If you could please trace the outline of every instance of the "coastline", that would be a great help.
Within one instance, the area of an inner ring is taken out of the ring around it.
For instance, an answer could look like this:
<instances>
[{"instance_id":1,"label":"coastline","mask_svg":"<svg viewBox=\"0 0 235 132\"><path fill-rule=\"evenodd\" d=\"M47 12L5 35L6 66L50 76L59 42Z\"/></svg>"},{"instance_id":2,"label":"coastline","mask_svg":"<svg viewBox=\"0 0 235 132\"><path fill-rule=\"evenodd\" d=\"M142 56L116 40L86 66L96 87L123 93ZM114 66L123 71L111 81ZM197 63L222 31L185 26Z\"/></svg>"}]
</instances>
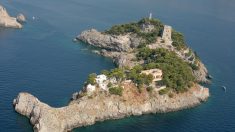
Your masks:
<instances>
[{"instance_id":1,"label":"coastline","mask_svg":"<svg viewBox=\"0 0 235 132\"><path fill-rule=\"evenodd\" d=\"M57 108L53 108L48 105L41 102L35 97L27 93L19 93L18 97L12 102L17 112L28 117L32 125L34 125L34 131L44 132L51 131L60 132L69 131L75 128L94 124L95 122L110 119L118 119L134 115L139 115L151 113L163 113L175 111L193 107L198 105L207 100L209 96L209 89L203 87L196 83L186 91L181 93L173 93L172 98L169 94L160 95L158 90L154 89L151 93L145 89L140 93L138 86L131 81L126 80L120 83L123 90L123 95L113 95L109 92L101 89L96 90L91 94L84 94L87 89L85 88L79 92L73 94L73 99L68 106ZM139 45L135 44L140 42L137 36L130 35L118 36L112 35L102 36L103 34L95 30L89 30L82 33L77 39L81 40L89 44L102 49L98 53L106 57L112 58L119 68L128 66L131 67L144 63L144 61L135 61L135 50ZM198 64L200 67L197 78L199 82L207 82L206 76L208 75L207 70L200 60ZM183 60L188 63L187 56L181 54L185 52L185 50L176 54ZM170 47L173 52L177 52L174 48ZM161 48L168 49L163 44ZM173 42L169 41L170 45ZM92 33L95 32L95 35ZM101 45L106 44L108 45Z\"/></svg>"},{"instance_id":2,"label":"coastline","mask_svg":"<svg viewBox=\"0 0 235 132\"><path fill-rule=\"evenodd\" d=\"M13 17L10 16L7 11L4 7L0 5L0 19L1 17L0 22L0 27L9 28L16 28L18 29L23 27L21 23L20 23L17 21L23 22L25 21L25 17L21 14L18 15L17 18Z\"/></svg>"},{"instance_id":3,"label":"coastline","mask_svg":"<svg viewBox=\"0 0 235 132\"><path fill-rule=\"evenodd\" d=\"M135 89L128 87L124 89L130 92L123 92L128 94L121 96L113 95L109 95L105 93L97 94L97 96L90 98L87 96L77 99L71 101L68 106L63 107L59 108L53 108L46 104L41 102L35 97L27 93L20 93L14 101L15 110L19 113L28 117L31 123L34 127L34 131L43 132L66 132L78 127L91 125L98 121L102 121L110 119L118 119L130 116L134 116L152 113L163 113L175 111L193 107L198 105L202 102L206 101L209 96L209 90L198 85L187 92L183 93L171 98L167 95L163 95L154 94L154 91L151 96L146 90L137 96L135 94L139 92ZM132 84L125 84L130 85L135 86Z\"/></svg>"}]
</instances>

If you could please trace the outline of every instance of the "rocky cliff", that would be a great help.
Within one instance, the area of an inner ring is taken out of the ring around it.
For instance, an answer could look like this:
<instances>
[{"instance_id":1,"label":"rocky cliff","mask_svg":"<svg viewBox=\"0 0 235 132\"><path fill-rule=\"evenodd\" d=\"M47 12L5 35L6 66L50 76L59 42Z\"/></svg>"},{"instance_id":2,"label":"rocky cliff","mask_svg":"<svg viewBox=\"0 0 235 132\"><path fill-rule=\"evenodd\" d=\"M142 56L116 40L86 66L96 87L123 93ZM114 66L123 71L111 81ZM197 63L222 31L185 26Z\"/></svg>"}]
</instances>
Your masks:
<instances>
[{"instance_id":1,"label":"rocky cliff","mask_svg":"<svg viewBox=\"0 0 235 132\"><path fill-rule=\"evenodd\" d=\"M95 29L89 29L91 30L87 30L81 33L81 35L77 36L77 39L81 40L94 46L97 47L108 50L114 51L125 52L129 52L131 51L138 46L141 40L142 39L137 38L135 35L131 34L122 35L118 36L114 35L109 35L99 32Z\"/></svg>"},{"instance_id":2,"label":"rocky cliff","mask_svg":"<svg viewBox=\"0 0 235 132\"><path fill-rule=\"evenodd\" d=\"M13 28L22 28L22 25L16 20L18 19L10 16L9 15L6 10L5 8L0 5L0 27ZM22 17L24 15L21 15L21 19Z\"/></svg>"},{"instance_id":3,"label":"rocky cliff","mask_svg":"<svg viewBox=\"0 0 235 132\"><path fill-rule=\"evenodd\" d=\"M157 91L148 92L144 90L140 93L137 89L135 85L131 83L123 83L122 86L124 91L122 96L115 95L111 95L106 92L100 92L96 93L91 96L74 95L73 99L68 106L60 108L53 108L48 105L41 102L35 97L27 93L20 93L13 103L16 111L21 114L27 116L32 124L35 132L65 132L77 127L85 126L93 124L98 121L101 121L109 119L117 119L129 116L135 115L139 115L151 113L160 113L174 111L192 107L199 104L204 101L209 97L209 91L208 89L196 84L187 92L183 93L175 94L171 97L167 95L159 95Z\"/></svg>"}]
</instances>

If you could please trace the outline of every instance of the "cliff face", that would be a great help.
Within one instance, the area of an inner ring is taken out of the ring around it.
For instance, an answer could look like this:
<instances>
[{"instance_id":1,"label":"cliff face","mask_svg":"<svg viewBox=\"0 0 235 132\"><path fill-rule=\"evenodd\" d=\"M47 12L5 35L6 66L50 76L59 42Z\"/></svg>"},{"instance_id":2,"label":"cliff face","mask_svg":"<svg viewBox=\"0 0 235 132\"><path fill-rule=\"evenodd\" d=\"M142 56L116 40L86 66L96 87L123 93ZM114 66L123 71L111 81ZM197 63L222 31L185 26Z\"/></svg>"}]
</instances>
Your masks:
<instances>
[{"instance_id":1,"label":"cliff face","mask_svg":"<svg viewBox=\"0 0 235 132\"><path fill-rule=\"evenodd\" d=\"M22 28L22 25L19 23L18 23L16 18L9 16L9 15L6 10L5 8L0 5L0 27L13 28Z\"/></svg>"},{"instance_id":2,"label":"cliff face","mask_svg":"<svg viewBox=\"0 0 235 132\"><path fill-rule=\"evenodd\" d=\"M34 125L34 131L43 132L65 132L74 128L93 124L97 121L102 121L108 119L117 119L133 115L140 115L150 113L160 113L174 111L183 109L195 106L206 100L209 96L209 90L198 85L197 84L187 92L178 94L174 94L171 98L167 95L159 95L157 91L153 91L150 93L145 90L139 93L135 85L131 83L123 83L122 86L124 91L122 96L115 95L111 95L106 92L99 92L99 94L93 94L93 96L84 96L80 98L76 98L70 102L68 106L60 108L53 108L41 102L35 97L27 93L20 93L13 103L16 111L21 114L26 116L30 118L30 122Z\"/></svg>"},{"instance_id":3,"label":"cliff face","mask_svg":"<svg viewBox=\"0 0 235 132\"><path fill-rule=\"evenodd\" d=\"M94 29L90 29L92 30L87 30L81 33L81 35L77 36L77 40L78 39L96 47L102 48L108 50L123 52L127 52L131 51L138 46L141 40L142 39L139 39L135 36L129 34L125 35L121 35L119 36L103 34Z\"/></svg>"}]
</instances>

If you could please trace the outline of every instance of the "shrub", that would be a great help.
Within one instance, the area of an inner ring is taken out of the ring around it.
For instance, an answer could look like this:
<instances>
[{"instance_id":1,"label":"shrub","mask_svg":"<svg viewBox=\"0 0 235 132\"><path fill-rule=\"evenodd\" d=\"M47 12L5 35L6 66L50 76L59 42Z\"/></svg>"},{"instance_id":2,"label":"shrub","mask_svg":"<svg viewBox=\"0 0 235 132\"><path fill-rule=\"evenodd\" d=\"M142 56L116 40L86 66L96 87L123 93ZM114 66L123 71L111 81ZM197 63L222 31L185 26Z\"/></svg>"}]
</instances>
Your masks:
<instances>
[{"instance_id":1,"label":"shrub","mask_svg":"<svg viewBox=\"0 0 235 132\"><path fill-rule=\"evenodd\" d=\"M177 50L185 49L187 47L185 42L183 34L181 34L181 33L174 30L172 30L172 37L173 43L171 44L175 47L176 47Z\"/></svg>"},{"instance_id":2,"label":"shrub","mask_svg":"<svg viewBox=\"0 0 235 132\"><path fill-rule=\"evenodd\" d=\"M108 88L112 87L112 83L110 81L107 86Z\"/></svg>"},{"instance_id":3,"label":"shrub","mask_svg":"<svg viewBox=\"0 0 235 132\"><path fill-rule=\"evenodd\" d=\"M163 95L168 93L169 89L167 88L163 89L162 88L159 92L160 95Z\"/></svg>"},{"instance_id":4,"label":"shrub","mask_svg":"<svg viewBox=\"0 0 235 132\"><path fill-rule=\"evenodd\" d=\"M125 73L124 69L120 68L114 68L116 69L112 69L109 74L109 77L114 77L118 80L121 81L125 79Z\"/></svg>"},{"instance_id":5,"label":"shrub","mask_svg":"<svg viewBox=\"0 0 235 132\"><path fill-rule=\"evenodd\" d=\"M148 92L152 92L153 91L153 87L152 86L148 86L150 87L146 87L148 88L146 89Z\"/></svg>"},{"instance_id":6,"label":"shrub","mask_svg":"<svg viewBox=\"0 0 235 132\"><path fill-rule=\"evenodd\" d=\"M111 87L113 88L109 88L109 93L112 94L122 96L123 88L119 87Z\"/></svg>"},{"instance_id":7,"label":"shrub","mask_svg":"<svg viewBox=\"0 0 235 132\"><path fill-rule=\"evenodd\" d=\"M88 78L86 82L87 82L87 84L95 85L96 83L96 76L98 76L94 73L93 73L89 75L88 74Z\"/></svg>"},{"instance_id":8,"label":"shrub","mask_svg":"<svg viewBox=\"0 0 235 132\"><path fill-rule=\"evenodd\" d=\"M101 73L107 76L109 76L110 72L107 70L102 70Z\"/></svg>"},{"instance_id":9,"label":"shrub","mask_svg":"<svg viewBox=\"0 0 235 132\"><path fill-rule=\"evenodd\" d=\"M137 86L139 94L140 93L142 93L143 89L143 84L138 84Z\"/></svg>"},{"instance_id":10,"label":"shrub","mask_svg":"<svg viewBox=\"0 0 235 132\"><path fill-rule=\"evenodd\" d=\"M171 98L175 97L174 96L174 94L172 93L170 93L167 95Z\"/></svg>"},{"instance_id":11,"label":"shrub","mask_svg":"<svg viewBox=\"0 0 235 132\"><path fill-rule=\"evenodd\" d=\"M189 65L190 65L193 70L199 70L199 67L195 64L190 63Z\"/></svg>"},{"instance_id":12,"label":"shrub","mask_svg":"<svg viewBox=\"0 0 235 132\"><path fill-rule=\"evenodd\" d=\"M144 85L149 85L153 80L153 76L150 74L151 75L141 74L141 72L143 69L144 68L140 65L135 66L132 70L131 68L130 72L127 74L127 78L131 80L139 86L142 85L146 84Z\"/></svg>"}]
</instances>

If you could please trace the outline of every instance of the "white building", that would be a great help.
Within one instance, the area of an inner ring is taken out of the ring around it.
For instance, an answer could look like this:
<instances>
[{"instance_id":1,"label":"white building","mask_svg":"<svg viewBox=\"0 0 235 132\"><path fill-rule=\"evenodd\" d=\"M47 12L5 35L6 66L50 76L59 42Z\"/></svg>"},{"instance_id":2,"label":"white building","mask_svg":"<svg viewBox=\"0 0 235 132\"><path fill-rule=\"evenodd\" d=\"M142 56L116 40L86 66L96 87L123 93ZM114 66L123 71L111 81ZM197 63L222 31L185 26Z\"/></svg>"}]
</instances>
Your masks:
<instances>
[{"instance_id":1,"label":"white building","mask_svg":"<svg viewBox=\"0 0 235 132\"><path fill-rule=\"evenodd\" d=\"M108 90L107 86L108 82L107 80L107 76L103 74L99 75L95 78L97 84L100 89L104 90ZM89 93L94 92L96 89L96 85L94 85L88 84L85 88L86 92Z\"/></svg>"},{"instance_id":2,"label":"white building","mask_svg":"<svg viewBox=\"0 0 235 132\"><path fill-rule=\"evenodd\" d=\"M96 87L95 85L88 84L86 87L86 91L87 93L91 93L91 92L95 91Z\"/></svg>"},{"instance_id":3,"label":"white building","mask_svg":"<svg viewBox=\"0 0 235 132\"><path fill-rule=\"evenodd\" d=\"M107 85L107 76L103 74L99 75L96 77L96 83L98 84L99 88L103 89L104 90L108 90Z\"/></svg>"},{"instance_id":4,"label":"white building","mask_svg":"<svg viewBox=\"0 0 235 132\"><path fill-rule=\"evenodd\" d=\"M97 75L96 80L96 81L98 84L102 83L107 80L107 76L103 74L99 75Z\"/></svg>"}]
</instances>

